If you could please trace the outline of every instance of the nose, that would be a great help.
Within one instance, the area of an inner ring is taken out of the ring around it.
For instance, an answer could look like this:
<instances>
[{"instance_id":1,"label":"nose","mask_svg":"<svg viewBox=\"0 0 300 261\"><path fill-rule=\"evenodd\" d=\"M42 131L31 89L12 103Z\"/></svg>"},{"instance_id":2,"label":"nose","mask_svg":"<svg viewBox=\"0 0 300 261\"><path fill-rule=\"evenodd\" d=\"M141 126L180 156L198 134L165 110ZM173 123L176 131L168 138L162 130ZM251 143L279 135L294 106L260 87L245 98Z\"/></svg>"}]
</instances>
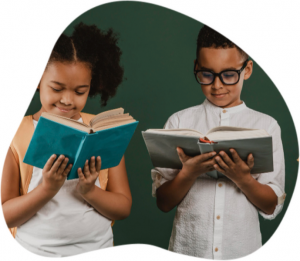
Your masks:
<instances>
[{"instance_id":1,"label":"nose","mask_svg":"<svg viewBox=\"0 0 300 261\"><path fill-rule=\"evenodd\" d=\"M216 76L213 83L212 84L212 88L217 89L223 88L223 84L219 77L220 76Z\"/></svg>"},{"instance_id":2,"label":"nose","mask_svg":"<svg viewBox=\"0 0 300 261\"><path fill-rule=\"evenodd\" d=\"M61 103L67 106L69 105L73 105L73 94L70 92L64 92L62 95L61 99L60 100Z\"/></svg>"}]
</instances>

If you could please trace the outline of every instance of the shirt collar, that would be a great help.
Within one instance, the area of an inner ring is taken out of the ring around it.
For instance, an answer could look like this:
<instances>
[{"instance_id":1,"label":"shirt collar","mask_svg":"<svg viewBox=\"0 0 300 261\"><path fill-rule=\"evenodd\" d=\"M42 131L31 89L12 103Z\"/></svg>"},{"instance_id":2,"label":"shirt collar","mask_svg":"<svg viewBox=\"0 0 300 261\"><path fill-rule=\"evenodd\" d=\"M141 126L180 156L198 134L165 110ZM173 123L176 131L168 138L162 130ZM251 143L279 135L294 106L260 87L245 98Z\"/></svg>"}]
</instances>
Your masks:
<instances>
[{"instance_id":1,"label":"shirt collar","mask_svg":"<svg viewBox=\"0 0 300 261\"><path fill-rule=\"evenodd\" d=\"M242 104L232 107L228 108L224 108L224 109L213 104L209 101L206 98L205 101L203 103L204 107L208 110L212 111L218 114L220 114L225 110L230 113L235 113L239 112L243 110L247 107L243 101Z\"/></svg>"}]
</instances>

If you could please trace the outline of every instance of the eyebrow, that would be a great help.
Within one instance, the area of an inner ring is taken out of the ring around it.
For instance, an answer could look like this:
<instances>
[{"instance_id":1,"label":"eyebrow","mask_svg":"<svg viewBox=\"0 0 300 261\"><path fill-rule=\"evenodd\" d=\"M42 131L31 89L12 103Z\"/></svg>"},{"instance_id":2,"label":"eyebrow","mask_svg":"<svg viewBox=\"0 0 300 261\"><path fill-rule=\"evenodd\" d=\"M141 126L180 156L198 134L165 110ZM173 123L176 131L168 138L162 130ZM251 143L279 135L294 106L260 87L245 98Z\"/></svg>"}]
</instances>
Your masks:
<instances>
[{"instance_id":1,"label":"eyebrow","mask_svg":"<svg viewBox=\"0 0 300 261\"><path fill-rule=\"evenodd\" d=\"M215 72L215 71L209 68L203 67L204 66L200 66L200 70L206 70L210 71ZM220 71L221 73L221 71L230 70L239 70L233 67L229 67L231 68L227 68Z\"/></svg>"},{"instance_id":2,"label":"eyebrow","mask_svg":"<svg viewBox=\"0 0 300 261\"><path fill-rule=\"evenodd\" d=\"M62 83L55 81L51 81L51 82L56 84L62 87L65 87L66 85ZM78 86L75 87L77 88L90 87L88 86L90 85L80 85Z\"/></svg>"}]
</instances>

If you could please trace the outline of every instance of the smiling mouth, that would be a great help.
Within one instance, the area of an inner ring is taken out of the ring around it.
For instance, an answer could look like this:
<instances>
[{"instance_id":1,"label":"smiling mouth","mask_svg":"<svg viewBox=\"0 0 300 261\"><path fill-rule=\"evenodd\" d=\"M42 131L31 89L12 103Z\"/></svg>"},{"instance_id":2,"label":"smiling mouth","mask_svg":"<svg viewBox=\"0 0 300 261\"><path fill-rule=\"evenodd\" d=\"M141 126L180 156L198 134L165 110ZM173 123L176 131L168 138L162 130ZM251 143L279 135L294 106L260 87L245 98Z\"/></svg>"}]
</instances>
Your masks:
<instances>
[{"instance_id":1,"label":"smiling mouth","mask_svg":"<svg viewBox=\"0 0 300 261\"><path fill-rule=\"evenodd\" d=\"M54 106L60 110L62 112L66 113L71 111L73 109L68 109L59 107L55 105Z\"/></svg>"},{"instance_id":2,"label":"smiling mouth","mask_svg":"<svg viewBox=\"0 0 300 261\"><path fill-rule=\"evenodd\" d=\"M227 94L229 93L222 93L220 94L210 94L213 96L217 98L222 98L223 97Z\"/></svg>"}]
</instances>

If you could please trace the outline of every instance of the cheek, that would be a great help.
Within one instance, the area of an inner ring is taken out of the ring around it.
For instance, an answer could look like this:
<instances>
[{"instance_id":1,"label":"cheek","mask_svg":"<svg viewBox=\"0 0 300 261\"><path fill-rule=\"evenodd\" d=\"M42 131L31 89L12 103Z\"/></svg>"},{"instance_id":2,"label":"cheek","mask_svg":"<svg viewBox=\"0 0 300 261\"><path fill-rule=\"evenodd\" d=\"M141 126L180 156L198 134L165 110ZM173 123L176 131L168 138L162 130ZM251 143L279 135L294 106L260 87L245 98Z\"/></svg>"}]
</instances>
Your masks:
<instances>
[{"instance_id":1,"label":"cheek","mask_svg":"<svg viewBox=\"0 0 300 261\"><path fill-rule=\"evenodd\" d=\"M229 89L228 87L229 93L229 94L228 98L232 100L239 100L241 95L241 90L239 86L235 86L235 88L231 88Z\"/></svg>"},{"instance_id":2,"label":"cheek","mask_svg":"<svg viewBox=\"0 0 300 261\"><path fill-rule=\"evenodd\" d=\"M40 90L40 100L43 106L48 105L48 106L56 102L56 101L60 99L59 94L54 93L46 89L47 90L44 89Z\"/></svg>"},{"instance_id":3,"label":"cheek","mask_svg":"<svg viewBox=\"0 0 300 261\"><path fill-rule=\"evenodd\" d=\"M87 101L88 97L88 95L85 95L81 96L77 96L76 101L76 107L78 107L78 109L83 109L83 108L85 105Z\"/></svg>"},{"instance_id":4,"label":"cheek","mask_svg":"<svg viewBox=\"0 0 300 261\"><path fill-rule=\"evenodd\" d=\"M205 96L206 96L210 93L209 89L211 89L207 86L202 86L204 87L201 86L202 91Z\"/></svg>"},{"instance_id":5,"label":"cheek","mask_svg":"<svg viewBox=\"0 0 300 261\"><path fill-rule=\"evenodd\" d=\"M233 91L235 95L240 95L241 93L242 88L243 84L244 83L240 83L236 86L235 87Z\"/></svg>"}]
</instances>

